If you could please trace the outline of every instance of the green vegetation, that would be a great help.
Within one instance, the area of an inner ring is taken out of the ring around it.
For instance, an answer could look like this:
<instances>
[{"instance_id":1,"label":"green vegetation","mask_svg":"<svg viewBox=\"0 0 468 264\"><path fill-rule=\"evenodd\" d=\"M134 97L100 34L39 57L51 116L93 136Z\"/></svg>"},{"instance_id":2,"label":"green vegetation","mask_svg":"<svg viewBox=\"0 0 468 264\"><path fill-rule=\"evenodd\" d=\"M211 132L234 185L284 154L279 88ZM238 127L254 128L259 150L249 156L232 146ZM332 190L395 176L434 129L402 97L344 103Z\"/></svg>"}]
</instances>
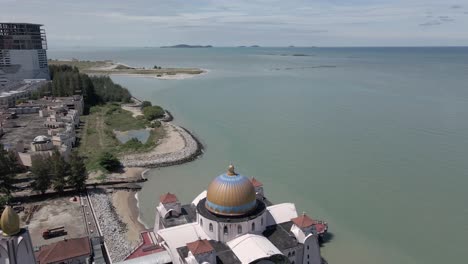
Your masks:
<instances>
[{"instance_id":1,"label":"green vegetation","mask_svg":"<svg viewBox=\"0 0 468 264\"><path fill-rule=\"evenodd\" d=\"M86 168L82 158L75 152L73 152L70 158L70 173L68 179L68 181L69 185L73 186L77 191L82 191L85 187L87 177Z\"/></svg>"},{"instance_id":2,"label":"green vegetation","mask_svg":"<svg viewBox=\"0 0 468 264\"><path fill-rule=\"evenodd\" d=\"M152 103L148 101L143 101L141 104L141 109L144 109L145 107L152 106Z\"/></svg>"},{"instance_id":3,"label":"green vegetation","mask_svg":"<svg viewBox=\"0 0 468 264\"><path fill-rule=\"evenodd\" d=\"M196 68L164 68L155 65L152 69L130 67L126 65L115 63L111 61L87 61L71 60L69 61L49 60L49 65L54 66L63 65L67 65L79 69L82 73L95 74L101 74L105 75L112 74L137 74L158 75L162 75L166 74L170 75L181 74L199 74L203 73L203 70Z\"/></svg>"},{"instance_id":4,"label":"green vegetation","mask_svg":"<svg viewBox=\"0 0 468 264\"><path fill-rule=\"evenodd\" d=\"M53 186L55 190L62 193L67 183L66 176L67 175L69 175L69 165L64 159L58 150L55 150L50 158L50 170L52 177L51 181Z\"/></svg>"},{"instance_id":5,"label":"green vegetation","mask_svg":"<svg viewBox=\"0 0 468 264\"><path fill-rule=\"evenodd\" d=\"M78 68L80 71L92 68L105 67L106 67L113 65L111 61L91 61L87 60L87 61L76 60L76 59L68 61L64 61L49 59L48 64L52 66L63 65L69 65L69 66Z\"/></svg>"},{"instance_id":6,"label":"green vegetation","mask_svg":"<svg viewBox=\"0 0 468 264\"><path fill-rule=\"evenodd\" d=\"M41 155L36 155L32 160L31 173L32 171L33 177L33 182L32 186L33 190L38 191L44 194L50 186L51 185L50 166L48 162L48 159L44 157Z\"/></svg>"},{"instance_id":7,"label":"green vegetation","mask_svg":"<svg viewBox=\"0 0 468 264\"><path fill-rule=\"evenodd\" d=\"M69 164L64 159L56 149L52 155L52 156L35 155L32 161L31 171L33 175L33 181L32 186L33 190L41 192L43 195L52 186L56 191L61 192L67 187L71 187L78 191L79 191L84 189L87 176L86 170L82 158L75 153L71 155Z\"/></svg>"},{"instance_id":8,"label":"green vegetation","mask_svg":"<svg viewBox=\"0 0 468 264\"><path fill-rule=\"evenodd\" d=\"M134 118L131 112L124 110L117 104L109 104L105 113L105 117L106 119L105 123L109 128L121 131L133 130L138 129L144 129L150 123L143 119Z\"/></svg>"},{"instance_id":9,"label":"green vegetation","mask_svg":"<svg viewBox=\"0 0 468 264\"><path fill-rule=\"evenodd\" d=\"M143 113L146 119L149 121L155 120L155 119L163 117L165 113L163 109L159 106L148 106L144 108L143 109Z\"/></svg>"},{"instance_id":10,"label":"green vegetation","mask_svg":"<svg viewBox=\"0 0 468 264\"><path fill-rule=\"evenodd\" d=\"M99 157L98 161L100 166L107 171L114 171L121 167L121 164L119 160L112 154L108 152L102 152Z\"/></svg>"},{"instance_id":11,"label":"green vegetation","mask_svg":"<svg viewBox=\"0 0 468 264\"><path fill-rule=\"evenodd\" d=\"M95 106L90 109L90 114L83 117L85 121L84 133L79 147L80 154L87 157L85 161L86 167L89 171L107 171L100 162L100 158L103 152L107 152L117 156L134 153L139 153L149 151L156 146L157 141L164 136L164 128L160 126L160 122L156 121L150 122L143 117L134 118L130 112L122 109L118 104L113 103L109 103L104 105ZM156 127L150 131L150 135L146 143L142 143L135 138L123 144L117 140L113 131L115 130L122 131L141 129L154 126Z\"/></svg>"},{"instance_id":12,"label":"green vegetation","mask_svg":"<svg viewBox=\"0 0 468 264\"><path fill-rule=\"evenodd\" d=\"M79 72L78 68L67 65L50 65L49 68L52 82L49 83L41 88L33 97L52 96L62 97L63 96L71 96L77 94L82 94L84 98L86 109L92 106L109 102L130 102L131 98L130 92L125 88L113 82L108 76L94 77L90 77L87 75Z\"/></svg>"},{"instance_id":13,"label":"green vegetation","mask_svg":"<svg viewBox=\"0 0 468 264\"><path fill-rule=\"evenodd\" d=\"M14 152L5 150L3 145L0 143L0 193L4 193L4 194L8 195L12 192L14 188L13 184L14 180L14 176L21 171L21 167L19 165L18 160Z\"/></svg>"}]
</instances>

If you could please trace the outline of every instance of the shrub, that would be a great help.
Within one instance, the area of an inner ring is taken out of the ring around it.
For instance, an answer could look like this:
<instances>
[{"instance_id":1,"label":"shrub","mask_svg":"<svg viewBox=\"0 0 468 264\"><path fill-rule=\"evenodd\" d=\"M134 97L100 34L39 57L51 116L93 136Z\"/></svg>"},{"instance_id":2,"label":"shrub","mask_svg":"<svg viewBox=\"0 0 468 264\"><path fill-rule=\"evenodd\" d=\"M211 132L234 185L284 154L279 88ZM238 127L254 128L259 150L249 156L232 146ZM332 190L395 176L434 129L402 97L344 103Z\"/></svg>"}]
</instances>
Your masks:
<instances>
[{"instance_id":1,"label":"shrub","mask_svg":"<svg viewBox=\"0 0 468 264\"><path fill-rule=\"evenodd\" d=\"M161 127L161 122L157 120L155 121L153 121L150 125L151 128L157 128Z\"/></svg>"},{"instance_id":2,"label":"shrub","mask_svg":"<svg viewBox=\"0 0 468 264\"><path fill-rule=\"evenodd\" d=\"M141 109L144 109L145 107L152 106L152 103L148 101L143 101L141 104Z\"/></svg>"},{"instance_id":3,"label":"shrub","mask_svg":"<svg viewBox=\"0 0 468 264\"><path fill-rule=\"evenodd\" d=\"M146 119L150 121L160 118L164 116L164 110L159 106L148 106L143 109L143 113Z\"/></svg>"},{"instance_id":4,"label":"shrub","mask_svg":"<svg viewBox=\"0 0 468 264\"><path fill-rule=\"evenodd\" d=\"M108 171L113 171L121 167L121 164L119 160L111 153L107 152L104 152L100 154L99 161L98 161L100 166L104 169Z\"/></svg>"}]
</instances>

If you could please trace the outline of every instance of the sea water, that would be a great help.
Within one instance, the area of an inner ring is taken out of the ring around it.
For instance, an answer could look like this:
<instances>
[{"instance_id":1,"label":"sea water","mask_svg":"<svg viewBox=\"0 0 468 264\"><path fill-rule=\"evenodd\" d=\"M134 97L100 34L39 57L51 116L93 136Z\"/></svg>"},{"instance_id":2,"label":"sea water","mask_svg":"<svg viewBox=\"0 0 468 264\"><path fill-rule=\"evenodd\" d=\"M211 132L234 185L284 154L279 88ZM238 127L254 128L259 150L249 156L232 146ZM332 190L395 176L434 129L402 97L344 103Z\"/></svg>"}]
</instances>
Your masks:
<instances>
[{"instance_id":1,"label":"sea water","mask_svg":"<svg viewBox=\"0 0 468 264\"><path fill-rule=\"evenodd\" d=\"M201 49L115 48L86 49L75 48L68 50L49 50L50 58L109 59L135 66L198 67L210 70L207 74L184 80L163 80L114 76L113 80L125 86L136 96L163 106L174 114L175 122L191 130L205 144L205 152L199 159L181 166L153 169L147 174L149 178L139 195L141 219L151 227L154 222L155 209L163 192L175 192L182 202L188 203L232 162L241 174L255 177L264 183L266 195L274 202L294 202L299 213L305 212L313 218L328 221L333 238L322 248L322 253L329 263L418 263L422 264L465 263L468 240L468 100L468 48L223 48Z\"/></svg>"}]
</instances>

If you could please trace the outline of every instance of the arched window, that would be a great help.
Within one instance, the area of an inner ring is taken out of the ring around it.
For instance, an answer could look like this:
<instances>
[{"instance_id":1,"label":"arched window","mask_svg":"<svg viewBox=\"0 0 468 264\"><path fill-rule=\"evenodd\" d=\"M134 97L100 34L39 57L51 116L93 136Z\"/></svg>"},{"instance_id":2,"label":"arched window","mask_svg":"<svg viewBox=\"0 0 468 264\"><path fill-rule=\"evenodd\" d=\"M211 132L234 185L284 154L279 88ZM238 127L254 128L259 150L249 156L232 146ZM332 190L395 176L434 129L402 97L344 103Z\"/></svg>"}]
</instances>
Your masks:
<instances>
[{"instance_id":1,"label":"arched window","mask_svg":"<svg viewBox=\"0 0 468 264\"><path fill-rule=\"evenodd\" d=\"M288 257L291 257L291 252L289 252L288 255Z\"/></svg>"},{"instance_id":2,"label":"arched window","mask_svg":"<svg viewBox=\"0 0 468 264\"><path fill-rule=\"evenodd\" d=\"M309 245L307 245L307 250L309 250Z\"/></svg>"},{"instance_id":3,"label":"arched window","mask_svg":"<svg viewBox=\"0 0 468 264\"><path fill-rule=\"evenodd\" d=\"M227 235L228 233L228 227L226 226L225 225L223 231L224 235Z\"/></svg>"},{"instance_id":4,"label":"arched window","mask_svg":"<svg viewBox=\"0 0 468 264\"><path fill-rule=\"evenodd\" d=\"M292 256L295 256L295 251L293 251L292 254Z\"/></svg>"},{"instance_id":5,"label":"arched window","mask_svg":"<svg viewBox=\"0 0 468 264\"><path fill-rule=\"evenodd\" d=\"M209 231L213 232L213 226L211 222L209 225Z\"/></svg>"},{"instance_id":6,"label":"arched window","mask_svg":"<svg viewBox=\"0 0 468 264\"><path fill-rule=\"evenodd\" d=\"M262 217L261 219L261 226L265 225L264 224L264 221Z\"/></svg>"},{"instance_id":7,"label":"arched window","mask_svg":"<svg viewBox=\"0 0 468 264\"><path fill-rule=\"evenodd\" d=\"M203 226L203 221L200 217L200 226Z\"/></svg>"},{"instance_id":8,"label":"arched window","mask_svg":"<svg viewBox=\"0 0 468 264\"><path fill-rule=\"evenodd\" d=\"M255 231L255 223L253 221L252 226L252 231Z\"/></svg>"},{"instance_id":9,"label":"arched window","mask_svg":"<svg viewBox=\"0 0 468 264\"><path fill-rule=\"evenodd\" d=\"M309 255L307 255L307 259L309 259Z\"/></svg>"},{"instance_id":10,"label":"arched window","mask_svg":"<svg viewBox=\"0 0 468 264\"><path fill-rule=\"evenodd\" d=\"M242 232L242 226L240 225L239 224L237 230L238 228L238 234L241 234Z\"/></svg>"}]
</instances>

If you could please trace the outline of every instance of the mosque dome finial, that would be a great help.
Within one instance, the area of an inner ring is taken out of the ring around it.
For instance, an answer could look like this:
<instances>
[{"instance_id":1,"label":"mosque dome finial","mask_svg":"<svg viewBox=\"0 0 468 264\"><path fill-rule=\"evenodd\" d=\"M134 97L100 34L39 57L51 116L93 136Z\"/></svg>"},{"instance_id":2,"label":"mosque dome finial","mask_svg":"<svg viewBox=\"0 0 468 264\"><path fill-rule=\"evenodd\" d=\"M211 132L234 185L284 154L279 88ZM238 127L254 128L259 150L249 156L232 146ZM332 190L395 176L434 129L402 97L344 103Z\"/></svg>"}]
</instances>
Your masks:
<instances>
[{"instance_id":1,"label":"mosque dome finial","mask_svg":"<svg viewBox=\"0 0 468 264\"><path fill-rule=\"evenodd\" d=\"M0 221L0 225L2 229L4 235L11 236L15 235L15 234L19 233L20 229L20 222L19 217L16 212L15 212L11 206L6 206L1 216Z\"/></svg>"},{"instance_id":2,"label":"mosque dome finial","mask_svg":"<svg viewBox=\"0 0 468 264\"><path fill-rule=\"evenodd\" d=\"M233 176L237 175L235 171L234 165L231 163L228 168L227 175L232 176Z\"/></svg>"}]
</instances>

